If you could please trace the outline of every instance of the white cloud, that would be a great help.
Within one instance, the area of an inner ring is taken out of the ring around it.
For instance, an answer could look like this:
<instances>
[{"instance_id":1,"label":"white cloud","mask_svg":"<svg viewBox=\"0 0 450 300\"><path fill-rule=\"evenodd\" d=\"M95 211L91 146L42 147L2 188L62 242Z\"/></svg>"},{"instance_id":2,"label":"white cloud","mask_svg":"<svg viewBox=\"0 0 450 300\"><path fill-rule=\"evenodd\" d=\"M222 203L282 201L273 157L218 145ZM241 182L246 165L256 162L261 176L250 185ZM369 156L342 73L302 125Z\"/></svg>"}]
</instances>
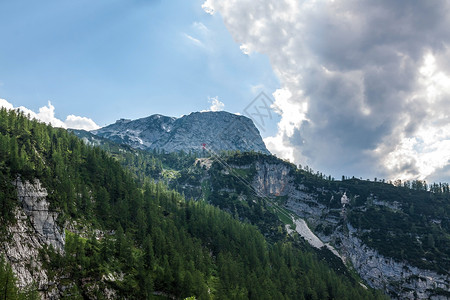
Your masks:
<instances>
[{"instance_id":1,"label":"white cloud","mask_svg":"<svg viewBox=\"0 0 450 300\"><path fill-rule=\"evenodd\" d=\"M191 25L188 33L184 32L182 34L190 43L207 51L212 51L213 45L211 40L213 36L209 28L201 22L193 22Z\"/></svg>"},{"instance_id":2,"label":"white cloud","mask_svg":"<svg viewBox=\"0 0 450 300\"><path fill-rule=\"evenodd\" d=\"M69 115L68 117L67 115L65 122L64 122L67 127L67 128L88 130L86 131L94 130L100 128L92 119L86 117L82 117L73 115Z\"/></svg>"},{"instance_id":3,"label":"white cloud","mask_svg":"<svg viewBox=\"0 0 450 300\"><path fill-rule=\"evenodd\" d=\"M201 22L194 22L192 25L193 28L197 31L203 35L206 35L210 33L210 31L207 27L206 25L205 25Z\"/></svg>"},{"instance_id":4,"label":"white cloud","mask_svg":"<svg viewBox=\"0 0 450 300\"><path fill-rule=\"evenodd\" d=\"M224 109L225 105L224 103L219 100L218 96L214 96L216 97L208 97L209 100L208 101L211 105L208 110L203 110L200 112L217 111L221 111Z\"/></svg>"},{"instance_id":5,"label":"white cloud","mask_svg":"<svg viewBox=\"0 0 450 300\"><path fill-rule=\"evenodd\" d=\"M250 85L250 92L251 90L252 94L255 94L256 95L260 93L266 89L264 85L265 84L258 84L256 85Z\"/></svg>"},{"instance_id":6,"label":"white cloud","mask_svg":"<svg viewBox=\"0 0 450 300\"><path fill-rule=\"evenodd\" d=\"M3 107L9 110L14 109L13 105L4 99L1 99L0 97L0 107Z\"/></svg>"},{"instance_id":7,"label":"white cloud","mask_svg":"<svg viewBox=\"0 0 450 300\"><path fill-rule=\"evenodd\" d=\"M214 7L213 9L213 4L211 0L206 0L202 6L202 7L205 11L206 12L209 14L213 15L215 12Z\"/></svg>"},{"instance_id":8,"label":"white cloud","mask_svg":"<svg viewBox=\"0 0 450 300\"><path fill-rule=\"evenodd\" d=\"M62 121L56 118L55 115L55 108L51 103L49 100L48 105L49 106L44 106L40 108L39 109L39 113L37 113L37 115L36 119L46 123L50 123L52 126L57 127L67 128L66 124Z\"/></svg>"},{"instance_id":9,"label":"white cloud","mask_svg":"<svg viewBox=\"0 0 450 300\"><path fill-rule=\"evenodd\" d=\"M449 159L450 123L450 64L448 60L450 53L450 20L445 12L450 8L450 2L431 3L424 1L399 2L394 1L346 0L337 1L319 0L266 0L260 1L208 0L201 6L208 14L220 13L231 35L244 53L249 49L268 56L274 72L280 80L281 88L273 92L276 108L281 117L276 135L265 139L269 149L280 156L330 173L334 176L347 175L396 178L428 178L447 164Z\"/></svg>"},{"instance_id":10,"label":"white cloud","mask_svg":"<svg viewBox=\"0 0 450 300\"><path fill-rule=\"evenodd\" d=\"M213 111L220 111L224 109L225 105L223 102L219 101L218 96L210 98L209 97L209 101L211 104L210 109L208 110Z\"/></svg>"},{"instance_id":11,"label":"white cloud","mask_svg":"<svg viewBox=\"0 0 450 300\"><path fill-rule=\"evenodd\" d=\"M388 169L396 178L407 179L413 178L426 179L433 176L435 171L443 168L449 164L450 160L450 107L448 107L448 97L450 97L450 77L440 70L436 63L436 59L430 52L423 57L423 64L419 71L418 88L410 101L420 104L427 113L427 117L416 125L416 129L413 134L408 135L403 132L399 134L400 138L394 150L389 152L382 160L384 164ZM410 120L406 118L405 127ZM383 152L380 148L376 150Z\"/></svg>"},{"instance_id":12,"label":"white cloud","mask_svg":"<svg viewBox=\"0 0 450 300\"><path fill-rule=\"evenodd\" d=\"M252 52L251 51L247 45L243 44L241 45L240 46L240 50L241 50L243 54L248 55Z\"/></svg>"},{"instance_id":13,"label":"white cloud","mask_svg":"<svg viewBox=\"0 0 450 300\"><path fill-rule=\"evenodd\" d=\"M17 109L21 111L26 115L29 115L31 119L36 119L40 121L45 123L49 123L55 127L77 129L92 130L100 128L93 120L88 118L72 115L67 116L66 120L63 121L55 117L55 107L49 101L47 106L44 106L40 108L38 113L37 113L25 107L21 106L16 108L10 103L4 99L0 99L0 107L4 107L7 109Z\"/></svg>"},{"instance_id":14,"label":"white cloud","mask_svg":"<svg viewBox=\"0 0 450 300\"><path fill-rule=\"evenodd\" d=\"M287 159L292 162L294 162L295 161L294 156L294 152L293 148L288 145L286 145L285 140L284 136L283 138L283 133L279 132L278 132L276 136L264 138L264 142L266 146L270 151L272 153L282 158Z\"/></svg>"},{"instance_id":15,"label":"white cloud","mask_svg":"<svg viewBox=\"0 0 450 300\"><path fill-rule=\"evenodd\" d=\"M188 34L184 33L184 36L195 45L202 47L204 47L204 45L200 40L195 38Z\"/></svg>"}]
</instances>

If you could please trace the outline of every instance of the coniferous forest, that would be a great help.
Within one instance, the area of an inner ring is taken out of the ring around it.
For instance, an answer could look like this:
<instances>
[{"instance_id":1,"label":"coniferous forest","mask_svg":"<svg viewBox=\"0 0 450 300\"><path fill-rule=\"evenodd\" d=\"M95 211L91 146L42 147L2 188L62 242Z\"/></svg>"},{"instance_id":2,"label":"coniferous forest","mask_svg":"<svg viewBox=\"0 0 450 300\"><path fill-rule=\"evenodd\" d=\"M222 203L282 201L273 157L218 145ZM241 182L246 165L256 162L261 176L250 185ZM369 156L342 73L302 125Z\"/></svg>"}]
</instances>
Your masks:
<instances>
[{"instance_id":1,"label":"coniferous forest","mask_svg":"<svg viewBox=\"0 0 450 300\"><path fill-rule=\"evenodd\" d=\"M0 196L1 242L5 243L10 238L6 227L16 223L14 211L19 205L13 181L17 178L32 182L39 180L48 191L51 209L59 212L59 226L78 230L66 230L65 251L60 253L48 247L41 252L49 276L65 287L63 297L74 299L104 299L106 290L114 290L114 298L149 299L155 297L183 299L189 297L201 299L384 299L383 294L362 287L350 277L338 274L319 258L316 253L303 247L295 238L286 235L270 243L257 227L240 221L230 214L202 201L186 201L182 195L170 189L162 182L157 183L148 176L137 177L122 167L118 160L100 148L88 146L73 134L30 119L22 113L0 109ZM20 291L12 284L14 277L7 262L2 257L0 267L0 291L8 299L32 298L37 295L32 289Z\"/></svg>"}]
</instances>

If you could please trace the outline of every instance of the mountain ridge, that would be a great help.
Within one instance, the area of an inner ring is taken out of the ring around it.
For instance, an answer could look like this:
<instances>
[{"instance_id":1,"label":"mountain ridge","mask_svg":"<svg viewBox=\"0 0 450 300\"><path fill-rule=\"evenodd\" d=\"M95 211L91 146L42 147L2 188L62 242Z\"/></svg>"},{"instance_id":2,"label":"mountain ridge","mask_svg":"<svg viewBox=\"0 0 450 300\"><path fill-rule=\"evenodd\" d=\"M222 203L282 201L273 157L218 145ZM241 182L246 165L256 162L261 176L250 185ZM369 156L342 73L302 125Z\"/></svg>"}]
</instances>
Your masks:
<instances>
[{"instance_id":1,"label":"mountain ridge","mask_svg":"<svg viewBox=\"0 0 450 300\"><path fill-rule=\"evenodd\" d=\"M206 112L193 112L178 118L165 116L160 114L156 114L135 120L121 119L112 124L90 132L96 135L111 140L117 143L126 144L132 147L144 150L152 150L156 149L161 151L170 152L182 151L189 152L201 152L203 144L208 145L208 148L215 151L227 150L252 151L270 154L265 145L258 130L252 120L242 115L238 115L223 111L215 112L210 111Z\"/></svg>"},{"instance_id":2,"label":"mountain ridge","mask_svg":"<svg viewBox=\"0 0 450 300\"><path fill-rule=\"evenodd\" d=\"M381 181L365 181L353 178L337 181L318 172L314 172L307 166L304 171L273 156L265 156L258 158L258 153L238 153L228 152L218 156L212 156L196 160L191 165L178 168L174 165L168 166L172 175L168 179L172 187L187 196L197 200L202 200L215 205L226 211L233 213L235 217L259 226L267 239L276 228L270 218L262 213L266 207L279 207L276 211L279 218L285 222L291 232L295 227L289 227L292 220L286 220L286 212L308 222L306 227L311 226L311 231L326 244L330 244L339 251L338 257L350 262L369 287L381 289L395 298L422 299L446 299L449 294L448 259L448 218L445 213L445 207L449 202L447 185L430 185L430 191L419 182L414 182L403 187ZM265 163L258 166L260 158ZM279 202L276 206L273 201Z\"/></svg>"},{"instance_id":3,"label":"mountain ridge","mask_svg":"<svg viewBox=\"0 0 450 300\"><path fill-rule=\"evenodd\" d=\"M277 243L271 244L258 229L203 201L186 201L182 195L147 176L137 179L118 163L127 159L119 147L117 157L105 152L99 147L92 147L64 129L56 129L35 120L30 120L23 114L2 109L0 113L0 183L2 187L0 191L0 242L0 270L3 256L18 278L19 289L23 290L28 282L36 282L31 288L43 299L150 299L161 296L176 299L192 298L203 299L384 299L379 291L366 290L347 277L335 272L302 242L298 238L287 236L283 228L272 233L277 237ZM64 250L60 252L47 244L57 237ZM140 161L140 172L145 162L135 151L128 156ZM161 154L170 157L193 155L184 153ZM0 275L0 290L9 283ZM266 209L265 216L276 221L275 217ZM15 257L32 257L28 263ZM4 292L7 296L15 294L9 288ZM55 226L46 226L51 218ZM48 280L39 281L46 273ZM6 251L5 245L9 245L12 251ZM13 184L21 179L22 185Z\"/></svg>"},{"instance_id":4,"label":"mountain ridge","mask_svg":"<svg viewBox=\"0 0 450 300\"><path fill-rule=\"evenodd\" d=\"M184 194L199 200L203 199L219 207L223 210L234 212L236 216L260 227L267 238L275 228L269 226L271 220L260 216L265 204L273 209L284 223L289 232L296 231L314 247L320 247L324 245L338 257L349 263L362 278L365 285L382 290L395 299L448 299L450 283L448 264L448 219L445 212L449 204L449 194L447 190L435 191L426 191L422 189L398 186L380 181L366 181L353 178L340 181L325 177L307 167L303 170L292 164L275 157L253 153L233 153L219 157L206 158L188 172L189 176L180 176L172 186ZM304 233L305 228L317 241L322 241L317 245Z\"/></svg>"}]
</instances>

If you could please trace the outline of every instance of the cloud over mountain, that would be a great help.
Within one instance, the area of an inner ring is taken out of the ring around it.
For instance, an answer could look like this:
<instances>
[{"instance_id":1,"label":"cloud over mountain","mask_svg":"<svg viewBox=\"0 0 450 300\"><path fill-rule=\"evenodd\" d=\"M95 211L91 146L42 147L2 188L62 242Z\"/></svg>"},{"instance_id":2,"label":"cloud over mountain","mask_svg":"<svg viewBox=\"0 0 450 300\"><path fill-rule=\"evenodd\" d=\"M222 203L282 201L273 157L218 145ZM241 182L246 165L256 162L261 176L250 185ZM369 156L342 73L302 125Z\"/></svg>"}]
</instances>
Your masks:
<instances>
[{"instance_id":1,"label":"cloud over mountain","mask_svg":"<svg viewBox=\"0 0 450 300\"><path fill-rule=\"evenodd\" d=\"M43 122L48 123L55 127L68 128L75 129L92 130L100 128L93 120L89 118L72 115L67 116L65 122L55 117L55 107L49 101L47 106L44 106L40 108L38 113L35 112L23 106L15 107L5 99L0 99L0 107L4 107L7 109L17 109L23 112L27 115L29 115L31 119L36 119Z\"/></svg>"},{"instance_id":2,"label":"cloud over mountain","mask_svg":"<svg viewBox=\"0 0 450 300\"><path fill-rule=\"evenodd\" d=\"M444 172L450 158L450 70L449 53L450 31L449 2L405 1L320 0L316 1L271 0L255 1L207 0L202 6L207 13L220 13L235 41L242 45L246 53L258 52L268 55L274 71L281 81L281 88L273 93L278 111L282 117L278 125L278 135L265 139L270 150L298 163L307 164L321 170L326 170L336 176L340 174L364 176L441 179L450 180L450 173ZM434 178L439 173L442 178Z\"/></svg>"}]
</instances>

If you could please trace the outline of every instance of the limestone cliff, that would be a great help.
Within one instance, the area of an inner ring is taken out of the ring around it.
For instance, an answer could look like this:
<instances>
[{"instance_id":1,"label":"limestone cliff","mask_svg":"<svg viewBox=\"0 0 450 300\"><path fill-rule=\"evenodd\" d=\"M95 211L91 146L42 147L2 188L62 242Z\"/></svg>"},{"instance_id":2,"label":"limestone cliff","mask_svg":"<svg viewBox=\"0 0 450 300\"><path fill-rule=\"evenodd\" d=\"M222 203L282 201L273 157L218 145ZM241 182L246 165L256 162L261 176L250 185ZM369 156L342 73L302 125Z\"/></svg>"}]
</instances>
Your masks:
<instances>
[{"instance_id":1,"label":"limestone cliff","mask_svg":"<svg viewBox=\"0 0 450 300\"><path fill-rule=\"evenodd\" d=\"M15 182L19 205L15 212L16 218L16 223L12 226L8 227L9 238L8 242L4 244L1 250L9 261L18 279L18 286L22 288L29 286L33 284L38 288L43 298L48 299L58 298L58 290L55 282L50 281L47 273L42 264L42 259L39 252L45 247L51 246L58 251L64 251L64 246L65 240L64 231L57 225L56 220L58 216L58 212L52 212L49 208L49 204L46 198L48 194L45 188L44 189L38 179L33 184L27 181L23 182L19 177Z\"/></svg>"},{"instance_id":2,"label":"limestone cliff","mask_svg":"<svg viewBox=\"0 0 450 300\"><path fill-rule=\"evenodd\" d=\"M294 187L292 182L293 178L289 174L290 168L285 165L277 165L264 162L259 162L261 163L257 163L255 167L257 172L253 182L253 185L256 190L263 193L265 195L269 195L284 196L289 194L292 192L292 188Z\"/></svg>"},{"instance_id":3,"label":"limestone cliff","mask_svg":"<svg viewBox=\"0 0 450 300\"><path fill-rule=\"evenodd\" d=\"M34 185L27 181L23 182L19 179L17 179L15 184L17 189L17 194L19 202L21 203L23 212L27 215L35 231L42 241L51 246L56 250L63 251L64 247L64 232L58 226L56 222L59 213L50 210L46 197L48 196L47 190L41 186L40 180L35 180Z\"/></svg>"},{"instance_id":4,"label":"limestone cliff","mask_svg":"<svg viewBox=\"0 0 450 300\"><path fill-rule=\"evenodd\" d=\"M321 187L311 190L300 184L296 184L289 172L289 165L282 163L269 163L262 160L254 162L257 172L253 181L253 187L267 197L286 196L285 207L307 221L315 227L319 225L323 227L329 226L334 229L328 233L320 232L316 233L325 245L332 244L344 260L350 262L365 282L372 287L384 290L391 295L396 295L400 299L448 299L443 295L435 295L434 291L439 290L450 292L450 278L448 274L439 274L433 271L421 269L411 265L404 261L398 261L382 255L377 251L364 244L358 237L359 232L349 224L345 217L346 207L350 201L342 190L332 191L336 197L340 197L343 207L338 209L329 207L318 201L317 195L325 190ZM312 241L311 237L305 236L305 240ZM312 243L316 248L318 243Z\"/></svg>"},{"instance_id":5,"label":"limestone cliff","mask_svg":"<svg viewBox=\"0 0 450 300\"><path fill-rule=\"evenodd\" d=\"M432 295L434 289L450 290L450 277L429 270L425 270L412 266L405 262L400 262L380 254L375 250L365 245L357 236L357 230L347 223L348 232L336 232L335 235L341 239L342 243L339 248L342 254L351 261L353 265L360 275L370 286L381 289L385 288L389 292L400 295L401 299L430 299L443 300L448 298L444 296Z\"/></svg>"}]
</instances>

